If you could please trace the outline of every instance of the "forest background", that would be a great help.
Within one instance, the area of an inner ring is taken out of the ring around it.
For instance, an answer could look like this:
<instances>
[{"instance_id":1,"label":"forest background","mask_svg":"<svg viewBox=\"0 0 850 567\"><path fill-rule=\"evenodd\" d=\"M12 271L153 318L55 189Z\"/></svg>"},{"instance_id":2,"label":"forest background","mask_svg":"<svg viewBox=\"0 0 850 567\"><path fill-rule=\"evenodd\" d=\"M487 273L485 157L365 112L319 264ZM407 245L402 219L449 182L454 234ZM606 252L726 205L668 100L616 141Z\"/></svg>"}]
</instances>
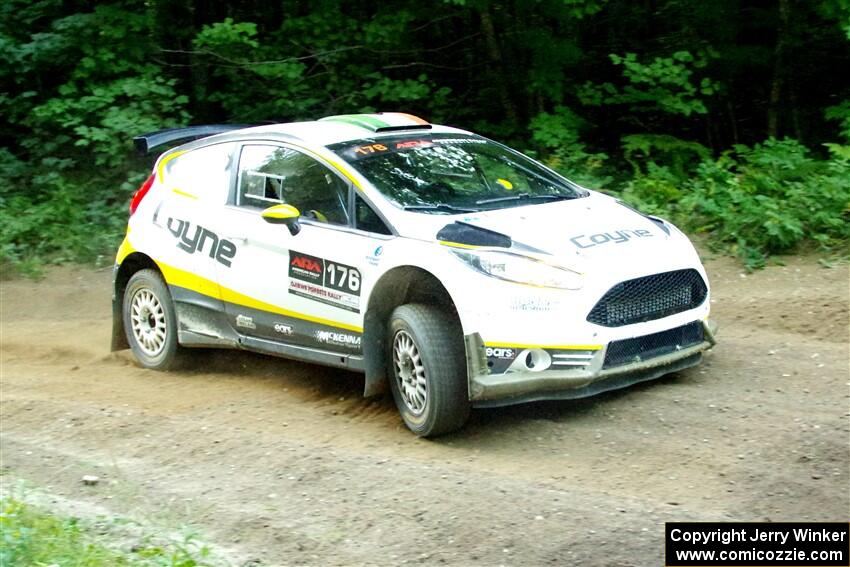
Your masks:
<instances>
[{"instance_id":1,"label":"forest background","mask_svg":"<svg viewBox=\"0 0 850 567\"><path fill-rule=\"evenodd\" d=\"M129 198L150 171L153 157L133 154L133 135L186 124L285 122L353 112L402 111L481 133L529 153L583 185L617 195L646 212L667 217L712 249L738 256L748 268L760 268L775 255L816 248L827 262L847 258L850 239L850 0L514 0L391 1L137 0L90 2L67 0L3 0L0 7L0 263L5 271L36 275L45 263L92 262L107 266L124 230Z\"/></svg>"}]
</instances>

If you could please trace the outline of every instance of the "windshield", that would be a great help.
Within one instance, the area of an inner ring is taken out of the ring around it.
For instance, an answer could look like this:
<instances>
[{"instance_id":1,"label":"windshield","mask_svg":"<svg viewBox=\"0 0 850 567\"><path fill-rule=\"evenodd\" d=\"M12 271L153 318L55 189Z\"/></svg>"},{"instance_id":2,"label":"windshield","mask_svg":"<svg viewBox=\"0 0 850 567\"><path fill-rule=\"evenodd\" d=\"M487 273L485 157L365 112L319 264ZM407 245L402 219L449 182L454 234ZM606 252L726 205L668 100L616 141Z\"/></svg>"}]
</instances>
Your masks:
<instances>
[{"instance_id":1,"label":"windshield","mask_svg":"<svg viewBox=\"0 0 850 567\"><path fill-rule=\"evenodd\" d=\"M339 155L375 185L378 190L397 206L408 210L436 214L453 214L518 206L581 197L585 193L576 186L518 153L503 146L480 137L448 134L419 135L414 137L408 134L404 136L365 139L329 146Z\"/></svg>"}]
</instances>

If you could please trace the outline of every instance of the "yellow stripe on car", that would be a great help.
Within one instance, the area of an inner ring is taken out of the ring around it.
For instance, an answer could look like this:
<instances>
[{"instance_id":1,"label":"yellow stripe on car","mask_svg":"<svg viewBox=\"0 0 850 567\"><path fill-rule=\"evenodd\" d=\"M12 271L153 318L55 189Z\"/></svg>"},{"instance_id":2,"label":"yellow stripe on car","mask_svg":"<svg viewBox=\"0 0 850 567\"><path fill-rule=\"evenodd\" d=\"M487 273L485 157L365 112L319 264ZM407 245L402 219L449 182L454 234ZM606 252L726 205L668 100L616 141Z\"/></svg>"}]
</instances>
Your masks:
<instances>
[{"instance_id":1,"label":"yellow stripe on car","mask_svg":"<svg viewBox=\"0 0 850 567\"><path fill-rule=\"evenodd\" d=\"M201 294L220 299L224 302L294 318L343 329L355 332L362 333L362 327L327 319L307 315L282 308L273 304L268 303L221 286L212 281L197 275L157 261L156 262L168 284L187 289Z\"/></svg>"},{"instance_id":2,"label":"yellow stripe on car","mask_svg":"<svg viewBox=\"0 0 850 567\"><path fill-rule=\"evenodd\" d=\"M199 198L195 195L188 193L176 188L172 189L173 193L178 195L181 196L192 199L197 199Z\"/></svg>"},{"instance_id":3,"label":"yellow stripe on car","mask_svg":"<svg viewBox=\"0 0 850 567\"><path fill-rule=\"evenodd\" d=\"M177 157L186 153L186 150L180 150L167 155L161 159L157 167L158 177L159 181L162 182L164 181L164 175L165 167L169 162Z\"/></svg>"},{"instance_id":4,"label":"yellow stripe on car","mask_svg":"<svg viewBox=\"0 0 850 567\"><path fill-rule=\"evenodd\" d=\"M352 182L358 189L362 190L363 188L361 184L348 170L341 162L323 155L321 155L309 148L287 140L286 143L300 149L309 154L318 160L327 162L340 172L344 176Z\"/></svg>"},{"instance_id":5,"label":"yellow stripe on car","mask_svg":"<svg viewBox=\"0 0 850 567\"><path fill-rule=\"evenodd\" d=\"M440 245L457 248L472 249L478 249L483 248L482 246L472 245L459 243L455 242L445 241L439 241Z\"/></svg>"},{"instance_id":6,"label":"yellow stripe on car","mask_svg":"<svg viewBox=\"0 0 850 567\"><path fill-rule=\"evenodd\" d=\"M545 345L525 344L494 342L486 342L483 344L487 347L514 348L521 349L536 349L563 350L601 350L604 345Z\"/></svg>"},{"instance_id":7,"label":"yellow stripe on car","mask_svg":"<svg viewBox=\"0 0 850 567\"><path fill-rule=\"evenodd\" d=\"M135 251L134 247L132 245L129 241L129 236L130 232L128 227L127 233L120 246L116 255L116 264L121 264L125 258Z\"/></svg>"}]
</instances>

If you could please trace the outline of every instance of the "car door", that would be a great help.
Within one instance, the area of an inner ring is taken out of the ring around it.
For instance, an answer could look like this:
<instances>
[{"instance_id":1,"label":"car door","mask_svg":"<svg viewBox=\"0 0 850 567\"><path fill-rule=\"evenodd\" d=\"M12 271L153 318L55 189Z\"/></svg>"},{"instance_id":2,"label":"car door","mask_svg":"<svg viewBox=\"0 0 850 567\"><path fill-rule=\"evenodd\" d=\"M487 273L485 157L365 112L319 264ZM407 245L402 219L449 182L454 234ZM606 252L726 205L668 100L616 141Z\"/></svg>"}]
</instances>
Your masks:
<instances>
[{"instance_id":1,"label":"car door","mask_svg":"<svg viewBox=\"0 0 850 567\"><path fill-rule=\"evenodd\" d=\"M219 224L237 248L230 266L217 266L227 316L247 347L280 351L279 344L355 356L361 353L361 336L365 306L361 300L364 296L363 267L379 239L352 227L352 196L350 183L328 166L300 149L285 144L247 143L240 148L236 181L230 204L223 209ZM301 230L294 236L285 225L267 223L261 216L263 209L282 203L293 205L301 211ZM337 365L344 365L345 357L335 356Z\"/></svg>"}]
</instances>

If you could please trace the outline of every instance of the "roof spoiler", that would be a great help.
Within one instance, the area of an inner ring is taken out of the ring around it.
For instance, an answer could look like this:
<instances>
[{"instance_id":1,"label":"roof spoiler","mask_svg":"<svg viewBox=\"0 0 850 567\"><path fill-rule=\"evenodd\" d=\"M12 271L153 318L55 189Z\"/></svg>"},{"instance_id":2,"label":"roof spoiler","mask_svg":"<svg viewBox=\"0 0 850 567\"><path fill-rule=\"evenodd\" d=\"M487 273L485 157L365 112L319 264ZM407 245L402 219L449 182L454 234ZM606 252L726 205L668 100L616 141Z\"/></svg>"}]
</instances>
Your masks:
<instances>
[{"instance_id":1,"label":"roof spoiler","mask_svg":"<svg viewBox=\"0 0 850 567\"><path fill-rule=\"evenodd\" d=\"M143 155L150 153L153 150L162 146L176 142L183 142L190 141L248 127L248 125L235 125L221 124L219 125L203 125L169 129L143 134L133 138L134 145L137 151Z\"/></svg>"}]
</instances>

